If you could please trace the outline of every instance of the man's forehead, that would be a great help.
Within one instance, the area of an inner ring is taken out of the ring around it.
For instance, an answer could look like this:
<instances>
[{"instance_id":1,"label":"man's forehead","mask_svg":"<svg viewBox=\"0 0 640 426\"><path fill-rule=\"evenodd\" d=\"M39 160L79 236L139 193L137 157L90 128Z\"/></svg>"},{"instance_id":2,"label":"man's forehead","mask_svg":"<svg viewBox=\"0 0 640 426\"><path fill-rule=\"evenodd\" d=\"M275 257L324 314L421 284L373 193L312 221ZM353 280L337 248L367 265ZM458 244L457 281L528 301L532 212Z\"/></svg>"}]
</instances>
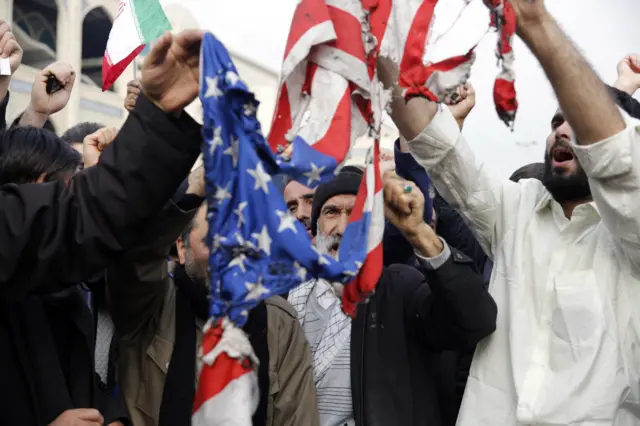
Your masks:
<instances>
[{"instance_id":1,"label":"man's forehead","mask_svg":"<svg viewBox=\"0 0 640 426\"><path fill-rule=\"evenodd\" d=\"M313 194L314 190L303 185L296 181L292 181L287 184L284 191L284 195L286 199L294 199Z\"/></svg>"},{"instance_id":2,"label":"man's forehead","mask_svg":"<svg viewBox=\"0 0 640 426\"><path fill-rule=\"evenodd\" d=\"M324 203L323 208L330 205L342 208L352 208L355 203L356 195L350 194L339 194L341 195L336 195L330 198Z\"/></svg>"}]
</instances>

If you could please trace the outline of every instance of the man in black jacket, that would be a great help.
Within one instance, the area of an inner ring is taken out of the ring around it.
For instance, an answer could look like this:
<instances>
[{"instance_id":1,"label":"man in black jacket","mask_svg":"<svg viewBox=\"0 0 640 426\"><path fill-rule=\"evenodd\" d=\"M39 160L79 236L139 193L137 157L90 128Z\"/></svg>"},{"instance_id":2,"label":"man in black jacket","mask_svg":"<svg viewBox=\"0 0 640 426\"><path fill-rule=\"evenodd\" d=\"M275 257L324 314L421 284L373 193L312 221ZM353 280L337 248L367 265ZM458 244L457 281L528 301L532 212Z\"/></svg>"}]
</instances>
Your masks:
<instances>
[{"instance_id":1,"label":"man in black jacket","mask_svg":"<svg viewBox=\"0 0 640 426\"><path fill-rule=\"evenodd\" d=\"M320 280L306 283L291 292L288 298L296 309L312 349L314 371L322 426L442 425L436 389L435 372L438 354L444 349L463 349L472 347L495 329L496 305L483 286L482 279L470 259L448 246L423 220L424 197L414 184L403 180L393 173L386 173L384 188L386 218L401 231L414 248L420 271L409 266L395 265L384 269L376 290L369 303L360 305L353 322L342 313L340 305L341 285ZM335 257L362 178L362 173L342 171L332 182L318 186L314 195L311 225L319 251Z\"/></svg>"},{"instance_id":2,"label":"man in black jacket","mask_svg":"<svg viewBox=\"0 0 640 426\"><path fill-rule=\"evenodd\" d=\"M43 302L42 294L58 292L72 286L108 266L141 237L144 223L159 211L188 173L198 155L201 138L199 125L181 112L198 94L200 31L187 31L175 36L168 33L159 40L146 59L142 74L145 96L140 99L111 146L105 149L96 166L73 177L67 185L59 180L46 183L7 184L0 186L0 377L7 391L0 400L3 424L28 426L109 424L120 417L108 419L97 411L83 408L96 408L95 383L91 365L78 365L76 359L92 359L91 354L82 353L89 345L83 345L76 339L78 330L89 341L92 336L85 326L92 323L79 313L76 319L64 304L72 298L66 294L60 306ZM46 319L55 316L51 309L62 311L71 322L66 325L49 323ZM77 329L71 327L75 321Z\"/></svg>"}]
</instances>

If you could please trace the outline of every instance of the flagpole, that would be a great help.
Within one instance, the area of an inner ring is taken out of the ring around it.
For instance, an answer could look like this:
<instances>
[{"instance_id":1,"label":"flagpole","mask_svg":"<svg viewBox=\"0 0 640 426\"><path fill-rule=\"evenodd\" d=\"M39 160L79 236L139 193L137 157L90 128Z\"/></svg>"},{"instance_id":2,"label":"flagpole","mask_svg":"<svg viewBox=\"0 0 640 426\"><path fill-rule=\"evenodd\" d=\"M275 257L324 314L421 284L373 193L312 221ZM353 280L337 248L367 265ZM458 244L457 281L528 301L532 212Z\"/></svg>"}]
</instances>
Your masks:
<instances>
[{"instance_id":1,"label":"flagpole","mask_svg":"<svg viewBox=\"0 0 640 426\"><path fill-rule=\"evenodd\" d=\"M133 62L133 80L137 80L137 67L138 69L137 57L136 57Z\"/></svg>"}]
</instances>

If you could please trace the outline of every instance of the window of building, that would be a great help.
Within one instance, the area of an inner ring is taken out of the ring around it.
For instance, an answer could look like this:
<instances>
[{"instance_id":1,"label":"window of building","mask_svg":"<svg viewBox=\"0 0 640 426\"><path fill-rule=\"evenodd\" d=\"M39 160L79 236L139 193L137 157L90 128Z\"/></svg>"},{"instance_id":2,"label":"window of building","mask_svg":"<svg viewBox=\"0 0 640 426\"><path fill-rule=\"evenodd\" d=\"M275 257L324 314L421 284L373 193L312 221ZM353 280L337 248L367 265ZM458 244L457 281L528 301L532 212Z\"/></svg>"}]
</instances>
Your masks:
<instances>
[{"instance_id":1,"label":"window of building","mask_svg":"<svg viewBox=\"0 0 640 426\"><path fill-rule=\"evenodd\" d=\"M43 68L56 60L56 47L57 17L58 13L56 0L15 0L13 12L13 32L16 39L24 51L23 64L37 68Z\"/></svg>"},{"instance_id":2,"label":"window of building","mask_svg":"<svg viewBox=\"0 0 640 426\"><path fill-rule=\"evenodd\" d=\"M92 84L102 88L102 62L112 24L110 17L101 6L90 11L85 17L83 22L82 51L82 79L83 83ZM111 86L110 91L115 91L114 86Z\"/></svg>"}]
</instances>

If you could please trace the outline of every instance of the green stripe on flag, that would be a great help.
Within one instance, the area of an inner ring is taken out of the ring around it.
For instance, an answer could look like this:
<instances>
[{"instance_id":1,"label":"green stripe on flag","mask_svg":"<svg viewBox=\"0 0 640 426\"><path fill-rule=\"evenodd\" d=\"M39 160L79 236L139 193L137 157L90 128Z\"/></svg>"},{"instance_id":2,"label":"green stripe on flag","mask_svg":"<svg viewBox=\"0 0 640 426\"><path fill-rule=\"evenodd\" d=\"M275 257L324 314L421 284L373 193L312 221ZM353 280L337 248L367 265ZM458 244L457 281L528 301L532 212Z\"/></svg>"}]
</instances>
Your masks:
<instances>
[{"instance_id":1,"label":"green stripe on flag","mask_svg":"<svg viewBox=\"0 0 640 426\"><path fill-rule=\"evenodd\" d=\"M136 25L137 30L141 41L145 44L158 38L167 31L172 29L171 25L161 5L158 0L131 0L130 4Z\"/></svg>"}]
</instances>

